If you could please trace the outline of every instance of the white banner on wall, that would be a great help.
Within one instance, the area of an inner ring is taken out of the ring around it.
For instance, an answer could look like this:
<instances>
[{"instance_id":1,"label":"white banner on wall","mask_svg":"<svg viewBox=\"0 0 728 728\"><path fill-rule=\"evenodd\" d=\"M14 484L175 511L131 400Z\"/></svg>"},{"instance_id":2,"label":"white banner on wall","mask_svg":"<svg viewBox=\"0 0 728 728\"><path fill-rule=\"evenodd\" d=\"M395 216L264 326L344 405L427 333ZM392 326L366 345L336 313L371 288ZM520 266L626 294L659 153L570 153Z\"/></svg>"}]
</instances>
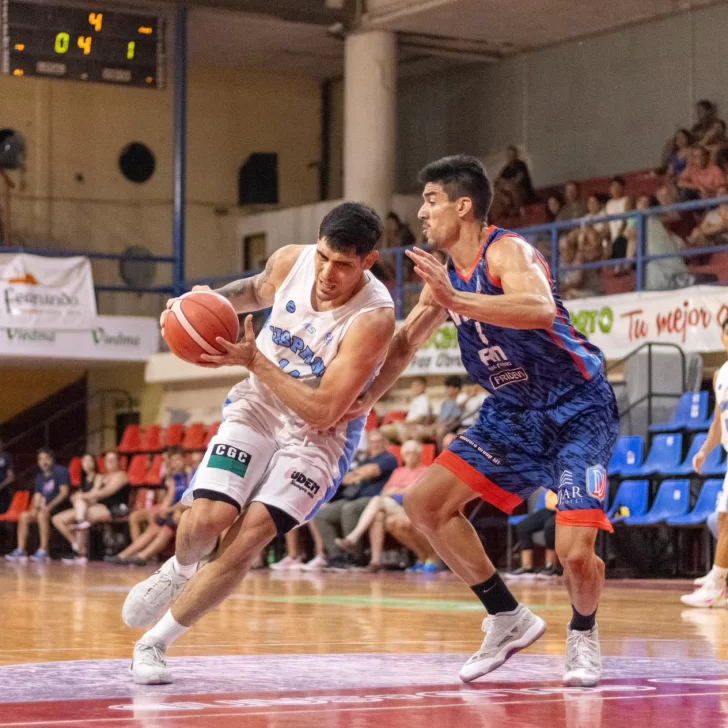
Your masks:
<instances>
[{"instance_id":1,"label":"white banner on wall","mask_svg":"<svg viewBox=\"0 0 728 728\"><path fill-rule=\"evenodd\" d=\"M68 329L90 324L97 312L90 260L84 257L54 258L24 254L0 254L0 326L52 327Z\"/></svg>"},{"instance_id":2,"label":"white banner on wall","mask_svg":"<svg viewBox=\"0 0 728 728\"><path fill-rule=\"evenodd\" d=\"M722 322L728 318L728 287L712 286L695 286L681 290L634 293L588 298L566 302L574 327L584 333L591 342L600 347L609 360L621 359L645 342L657 342L677 344L686 351L704 353L722 351L720 338ZM405 376L464 374L454 324L448 323L439 328L426 344L419 350L405 372Z\"/></svg>"},{"instance_id":3,"label":"white banner on wall","mask_svg":"<svg viewBox=\"0 0 728 728\"><path fill-rule=\"evenodd\" d=\"M66 328L11 326L0 324L0 356L58 360L145 361L159 350L159 325L155 318L141 317L99 316L89 320L88 325L74 329Z\"/></svg>"}]
</instances>

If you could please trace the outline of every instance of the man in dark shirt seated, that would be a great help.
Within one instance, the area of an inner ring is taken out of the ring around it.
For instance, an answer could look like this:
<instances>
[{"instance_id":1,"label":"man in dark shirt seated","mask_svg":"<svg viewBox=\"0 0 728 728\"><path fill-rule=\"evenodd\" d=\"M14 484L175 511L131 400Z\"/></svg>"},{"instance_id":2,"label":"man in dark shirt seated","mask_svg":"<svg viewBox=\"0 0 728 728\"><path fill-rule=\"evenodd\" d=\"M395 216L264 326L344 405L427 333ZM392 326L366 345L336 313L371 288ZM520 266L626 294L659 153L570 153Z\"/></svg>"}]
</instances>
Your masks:
<instances>
[{"instance_id":1,"label":"man in dark shirt seated","mask_svg":"<svg viewBox=\"0 0 728 728\"><path fill-rule=\"evenodd\" d=\"M5 513L8 509L10 505L12 497L12 493L9 487L14 479L13 461L11 455L6 451L4 442L0 439L0 513Z\"/></svg>"},{"instance_id":2,"label":"man in dark shirt seated","mask_svg":"<svg viewBox=\"0 0 728 728\"><path fill-rule=\"evenodd\" d=\"M28 560L26 548L29 526L32 522L38 524L40 539L40 547L30 559L37 562L42 562L48 559L48 551L50 532L50 520L54 510L68 499L70 488L70 479L68 469L55 463L54 451L42 447L37 453L39 471L35 479L35 487L30 509L22 514L18 523L18 535L17 548L10 554L6 555L6 560L24 562Z\"/></svg>"},{"instance_id":3,"label":"man in dark shirt seated","mask_svg":"<svg viewBox=\"0 0 728 728\"><path fill-rule=\"evenodd\" d=\"M354 530L360 516L372 498L380 494L398 464L396 458L387 451L390 441L380 432L375 430L368 433L368 457L357 467L346 474L336 499L322 507L314 520L322 537L330 566L347 566L349 562L347 557L336 543L336 538L347 534Z\"/></svg>"}]
</instances>

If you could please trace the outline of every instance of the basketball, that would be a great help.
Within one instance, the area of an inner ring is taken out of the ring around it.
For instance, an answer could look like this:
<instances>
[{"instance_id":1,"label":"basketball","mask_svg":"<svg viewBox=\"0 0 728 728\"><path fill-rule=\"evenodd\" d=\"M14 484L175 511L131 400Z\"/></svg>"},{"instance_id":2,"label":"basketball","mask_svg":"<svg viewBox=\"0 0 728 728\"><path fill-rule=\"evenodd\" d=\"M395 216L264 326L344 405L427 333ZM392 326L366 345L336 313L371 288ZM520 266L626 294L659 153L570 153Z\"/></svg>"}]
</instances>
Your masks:
<instances>
[{"instance_id":1,"label":"basketball","mask_svg":"<svg viewBox=\"0 0 728 728\"><path fill-rule=\"evenodd\" d=\"M164 337L171 351L181 359L194 364L205 363L200 360L202 354L219 354L225 352L216 343L217 336L236 343L239 335L239 323L238 316L230 302L218 294L211 291L194 291L185 294L175 301L170 310L164 325Z\"/></svg>"}]
</instances>

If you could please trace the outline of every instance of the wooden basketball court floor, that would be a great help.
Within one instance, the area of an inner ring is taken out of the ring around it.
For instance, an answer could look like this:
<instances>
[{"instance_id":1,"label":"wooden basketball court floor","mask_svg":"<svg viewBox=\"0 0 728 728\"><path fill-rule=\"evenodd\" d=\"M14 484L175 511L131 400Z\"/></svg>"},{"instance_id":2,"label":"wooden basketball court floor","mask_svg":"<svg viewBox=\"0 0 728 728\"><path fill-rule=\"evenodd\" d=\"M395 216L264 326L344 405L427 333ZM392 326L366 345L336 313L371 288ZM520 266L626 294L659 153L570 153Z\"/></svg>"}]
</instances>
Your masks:
<instances>
[{"instance_id":1,"label":"wooden basketball court floor","mask_svg":"<svg viewBox=\"0 0 728 728\"><path fill-rule=\"evenodd\" d=\"M253 573L230 599L179 640L168 653L176 682L167 686L135 686L128 673L132 645L141 632L129 630L120 622L120 610L127 590L151 570L107 566L21 565L0 564L1 621L0 660L0 726L50 726L172 728L178 726L335 728L408 727L459 728L502 726L593 728L604 726L728 726L728 609L698 610L682 607L678 598L688 587L686 582L608 582L598 616L606 669L599 689L566 689L560 683L569 602L560 585L537 583L513 587L518 596L548 621L548 632L535 646L511 659L503 668L466 687L457 680L460 664L480 645L482 612L468 590L450 575L327 573L318 575Z\"/></svg>"}]
</instances>

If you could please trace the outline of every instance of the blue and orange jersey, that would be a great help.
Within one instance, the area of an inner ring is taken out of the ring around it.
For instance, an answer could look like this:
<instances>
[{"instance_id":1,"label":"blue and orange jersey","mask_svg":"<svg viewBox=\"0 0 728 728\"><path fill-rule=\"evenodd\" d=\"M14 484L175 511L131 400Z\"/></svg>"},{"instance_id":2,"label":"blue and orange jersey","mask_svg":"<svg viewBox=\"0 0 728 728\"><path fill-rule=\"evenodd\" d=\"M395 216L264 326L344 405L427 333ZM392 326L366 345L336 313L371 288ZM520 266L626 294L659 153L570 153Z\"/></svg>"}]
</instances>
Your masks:
<instances>
[{"instance_id":1,"label":"blue and orange jersey","mask_svg":"<svg viewBox=\"0 0 728 728\"><path fill-rule=\"evenodd\" d=\"M573 328L568 312L557 294L546 263L541 258L550 281L557 311L553 326L549 329L516 330L478 322L450 312L450 316L456 325L463 364L471 379L502 401L528 409L546 409L565 399L588 382L603 377L603 356L600 350ZM457 271L450 259L448 263L449 278L454 288L459 291L487 295L504 295L499 281L490 274L486 258L488 248L503 237L522 238L513 232L491 226L486 230L484 242L472 270L468 272Z\"/></svg>"}]
</instances>

